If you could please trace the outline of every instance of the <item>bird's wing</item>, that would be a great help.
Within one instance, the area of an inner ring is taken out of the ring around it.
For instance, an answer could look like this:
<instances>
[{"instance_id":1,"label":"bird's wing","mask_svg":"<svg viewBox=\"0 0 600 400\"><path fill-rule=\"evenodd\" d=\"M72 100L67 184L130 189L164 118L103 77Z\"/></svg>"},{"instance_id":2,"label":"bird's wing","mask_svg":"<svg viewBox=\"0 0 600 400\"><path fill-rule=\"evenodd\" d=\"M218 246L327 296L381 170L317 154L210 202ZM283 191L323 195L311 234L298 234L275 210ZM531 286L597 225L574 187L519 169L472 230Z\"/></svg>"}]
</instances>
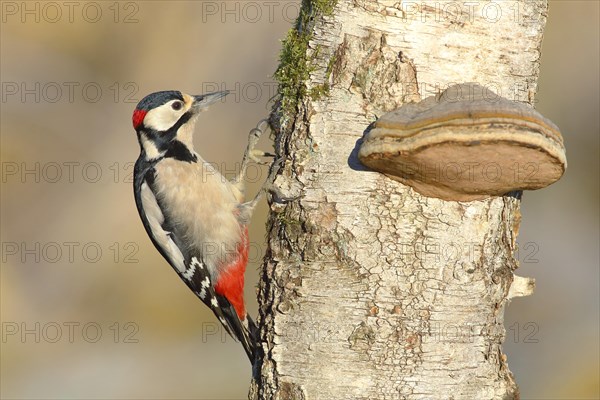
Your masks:
<instances>
[{"instance_id":1,"label":"bird's wing","mask_svg":"<svg viewBox=\"0 0 600 400\"><path fill-rule=\"evenodd\" d=\"M248 318L243 321L239 318L234 308L226 297L215 292L210 273L205 264L201 253L187 249L177 232L171 225L162 208L152 187L152 183L154 179L154 171L151 165L144 165L143 161L136 165L136 178L134 182L137 208L145 228L155 247L176 271L180 277L187 285L213 312L230 335L241 341L249 357L253 358L254 348L253 336L256 329L253 322Z\"/></svg>"}]
</instances>

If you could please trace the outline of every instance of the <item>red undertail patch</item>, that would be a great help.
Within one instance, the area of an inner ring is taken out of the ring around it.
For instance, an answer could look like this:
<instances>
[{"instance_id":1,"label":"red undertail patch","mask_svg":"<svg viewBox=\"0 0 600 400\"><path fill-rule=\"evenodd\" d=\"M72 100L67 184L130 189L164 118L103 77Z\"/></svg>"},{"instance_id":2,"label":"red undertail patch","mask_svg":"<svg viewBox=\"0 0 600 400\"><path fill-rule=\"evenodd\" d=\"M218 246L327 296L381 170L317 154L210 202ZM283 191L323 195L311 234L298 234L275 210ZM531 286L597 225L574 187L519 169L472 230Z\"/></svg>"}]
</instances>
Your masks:
<instances>
[{"instance_id":1,"label":"red undertail patch","mask_svg":"<svg viewBox=\"0 0 600 400\"><path fill-rule=\"evenodd\" d=\"M215 286L215 292L227 298L234 308L240 320L244 320L246 316L244 301L244 276L248 259L249 242L248 237L248 230L245 226L242 237L242 241L238 246L238 257L224 270Z\"/></svg>"}]
</instances>

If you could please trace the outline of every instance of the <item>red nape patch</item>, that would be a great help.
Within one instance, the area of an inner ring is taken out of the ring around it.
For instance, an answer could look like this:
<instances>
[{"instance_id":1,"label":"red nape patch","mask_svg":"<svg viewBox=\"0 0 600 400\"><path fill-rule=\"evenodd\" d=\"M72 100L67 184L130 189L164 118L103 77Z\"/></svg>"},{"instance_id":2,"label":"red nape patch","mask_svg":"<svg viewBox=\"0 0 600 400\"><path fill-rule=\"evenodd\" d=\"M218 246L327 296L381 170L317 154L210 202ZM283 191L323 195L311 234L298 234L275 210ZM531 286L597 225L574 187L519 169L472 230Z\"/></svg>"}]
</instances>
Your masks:
<instances>
[{"instance_id":1,"label":"red nape patch","mask_svg":"<svg viewBox=\"0 0 600 400\"><path fill-rule=\"evenodd\" d=\"M137 109L136 109L133 114L132 120L134 128L137 129L142 123L147 112L148 111Z\"/></svg>"},{"instance_id":2,"label":"red nape patch","mask_svg":"<svg viewBox=\"0 0 600 400\"><path fill-rule=\"evenodd\" d=\"M235 310L240 320L244 320L246 316L244 301L244 276L248 259L249 242L248 239L248 228L244 229L242 241L238 246L238 256L230 265L226 267L224 272L219 276L218 281L215 286L215 292L227 298Z\"/></svg>"}]
</instances>

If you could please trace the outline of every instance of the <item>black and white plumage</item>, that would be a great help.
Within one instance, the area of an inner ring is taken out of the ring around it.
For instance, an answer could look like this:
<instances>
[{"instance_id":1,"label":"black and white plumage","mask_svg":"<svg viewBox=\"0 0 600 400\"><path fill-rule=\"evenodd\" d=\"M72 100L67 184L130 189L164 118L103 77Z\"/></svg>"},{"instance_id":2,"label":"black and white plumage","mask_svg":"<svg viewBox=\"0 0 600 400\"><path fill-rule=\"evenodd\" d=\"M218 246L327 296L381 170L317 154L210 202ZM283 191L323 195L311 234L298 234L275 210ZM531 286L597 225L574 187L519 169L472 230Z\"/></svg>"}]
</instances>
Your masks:
<instances>
[{"instance_id":1,"label":"black and white plumage","mask_svg":"<svg viewBox=\"0 0 600 400\"><path fill-rule=\"evenodd\" d=\"M193 96L176 91L166 91L152 94L144 98L137 106L133 116L133 122L141 148L141 153L135 165L134 176L134 192L137 208L145 228L154 245L187 285L214 313L228 333L239 340L252 362L255 353L256 327L246 312L243 298L244 274L248 258L248 246L247 225L257 199L244 204L242 180L228 181L210 164L204 161L194 150L192 139L194 127L200 111L225 96L228 92L222 92Z\"/></svg>"}]
</instances>

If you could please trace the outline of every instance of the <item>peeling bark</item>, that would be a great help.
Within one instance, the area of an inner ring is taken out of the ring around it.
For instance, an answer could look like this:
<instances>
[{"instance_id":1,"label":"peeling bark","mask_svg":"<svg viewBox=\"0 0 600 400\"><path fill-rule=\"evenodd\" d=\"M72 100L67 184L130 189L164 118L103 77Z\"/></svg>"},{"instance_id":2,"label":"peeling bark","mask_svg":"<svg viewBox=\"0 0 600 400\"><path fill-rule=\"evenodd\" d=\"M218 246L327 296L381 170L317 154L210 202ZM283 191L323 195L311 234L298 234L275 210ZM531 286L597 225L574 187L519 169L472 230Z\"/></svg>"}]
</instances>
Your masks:
<instances>
[{"instance_id":1,"label":"peeling bark","mask_svg":"<svg viewBox=\"0 0 600 400\"><path fill-rule=\"evenodd\" d=\"M285 194L296 199L286 204L272 203L268 231L268 251L260 285L260 323L263 354L256 364L250 399L515 399L520 395L501 348L505 335L503 317L508 298L531 293L533 283L521 277L511 291L517 262L514 256L520 220L520 193L471 202L450 202L422 196L408 187L363 167L356 156L361 137L377 117L410 101L417 101L459 82L478 82L505 97L532 103L536 89L542 35L547 9L546 1L476 2L470 3L339 0L331 16L318 15L315 20L301 22L299 28L311 31L306 58L312 66L305 93L315 93L311 89L328 87L326 95L300 97L294 110L274 110L277 151L287 159L276 183ZM494 23L490 6L502 13ZM446 173L443 164L437 173Z\"/></svg>"}]
</instances>

